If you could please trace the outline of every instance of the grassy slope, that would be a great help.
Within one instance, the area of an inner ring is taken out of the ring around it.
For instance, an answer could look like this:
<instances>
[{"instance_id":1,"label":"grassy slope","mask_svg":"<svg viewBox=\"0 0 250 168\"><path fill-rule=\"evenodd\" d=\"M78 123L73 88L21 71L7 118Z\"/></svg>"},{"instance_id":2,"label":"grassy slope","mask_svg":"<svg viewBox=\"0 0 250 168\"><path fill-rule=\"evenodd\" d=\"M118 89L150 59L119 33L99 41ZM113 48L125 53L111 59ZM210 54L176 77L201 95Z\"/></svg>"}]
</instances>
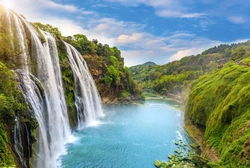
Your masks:
<instances>
[{"instance_id":1,"label":"grassy slope","mask_svg":"<svg viewBox=\"0 0 250 168\"><path fill-rule=\"evenodd\" d=\"M187 115L193 122L195 124L205 128L205 142L211 146L216 148L220 157L220 165L223 165L227 167L244 166L250 166L250 113L250 87L249 83L250 79L250 67L242 65L238 65L233 62L230 62L221 69L216 70L212 73L201 78L193 84L187 104L186 109Z\"/></svg>"}]
</instances>

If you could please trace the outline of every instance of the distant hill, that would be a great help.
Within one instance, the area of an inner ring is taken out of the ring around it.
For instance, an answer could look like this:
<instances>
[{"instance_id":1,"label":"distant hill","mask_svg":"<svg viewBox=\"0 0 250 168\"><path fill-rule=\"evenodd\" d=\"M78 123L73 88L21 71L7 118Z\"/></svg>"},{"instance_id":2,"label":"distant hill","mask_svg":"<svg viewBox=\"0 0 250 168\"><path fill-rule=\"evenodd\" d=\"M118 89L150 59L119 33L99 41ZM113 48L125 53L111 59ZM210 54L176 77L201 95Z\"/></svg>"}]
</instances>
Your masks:
<instances>
[{"instance_id":1,"label":"distant hill","mask_svg":"<svg viewBox=\"0 0 250 168\"><path fill-rule=\"evenodd\" d=\"M157 65L154 63L150 62L140 65L134 66L129 68L134 80L144 88L142 89L149 89L163 95L176 94L183 92L183 89L189 88L190 83L201 76L214 70L219 67L221 67L230 60L233 53L236 48L240 47L246 47L249 42L243 42L245 43L232 44L230 45L226 44L222 44L206 50L200 54L183 57L181 60L170 62L164 65ZM155 65L153 66L145 66L147 65ZM241 51L242 48L237 49ZM237 55L234 56L237 57Z\"/></svg>"},{"instance_id":2,"label":"distant hill","mask_svg":"<svg viewBox=\"0 0 250 168\"><path fill-rule=\"evenodd\" d=\"M157 64L153 62L150 61L146 62L146 63L133 66L129 67L132 68L142 67L149 66L156 66Z\"/></svg>"},{"instance_id":3,"label":"distant hill","mask_svg":"<svg viewBox=\"0 0 250 168\"><path fill-rule=\"evenodd\" d=\"M148 61L150 62L147 62L141 65L142 66L153 66L158 65L156 63L152 62Z\"/></svg>"}]
</instances>

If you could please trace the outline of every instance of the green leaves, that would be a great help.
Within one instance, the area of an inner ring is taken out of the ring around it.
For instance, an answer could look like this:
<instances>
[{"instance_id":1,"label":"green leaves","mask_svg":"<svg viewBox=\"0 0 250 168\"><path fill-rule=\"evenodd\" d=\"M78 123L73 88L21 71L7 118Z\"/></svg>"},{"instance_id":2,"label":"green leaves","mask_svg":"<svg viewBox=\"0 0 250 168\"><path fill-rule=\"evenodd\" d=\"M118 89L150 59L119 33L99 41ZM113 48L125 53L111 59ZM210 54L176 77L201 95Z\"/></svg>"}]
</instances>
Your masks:
<instances>
[{"instance_id":1,"label":"green leaves","mask_svg":"<svg viewBox=\"0 0 250 168\"><path fill-rule=\"evenodd\" d=\"M49 24L43 24L39 22L35 22L34 25L42 30L50 33L55 35L57 37L61 38L62 37L61 33L58 28L54 27Z\"/></svg>"},{"instance_id":2,"label":"green leaves","mask_svg":"<svg viewBox=\"0 0 250 168\"><path fill-rule=\"evenodd\" d=\"M107 69L107 71L105 75L106 77L106 75L110 77L111 79L112 77L112 82L117 85L120 84L120 77L119 70L117 69L112 65L110 65Z\"/></svg>"},{"instance_id":3,"label":"green leaves","mask_svg":"<svg viewBox=\"0 0 250 168\"><path fill-rule=\"evenodd\" d=\"M5 130L4 130L2 125L0 122L0 167L8 166L16 164L14 163L14 159L11 154L10 151L9 151L7 146L8 142L7 136Z\"/></svg>"}]
</instances>

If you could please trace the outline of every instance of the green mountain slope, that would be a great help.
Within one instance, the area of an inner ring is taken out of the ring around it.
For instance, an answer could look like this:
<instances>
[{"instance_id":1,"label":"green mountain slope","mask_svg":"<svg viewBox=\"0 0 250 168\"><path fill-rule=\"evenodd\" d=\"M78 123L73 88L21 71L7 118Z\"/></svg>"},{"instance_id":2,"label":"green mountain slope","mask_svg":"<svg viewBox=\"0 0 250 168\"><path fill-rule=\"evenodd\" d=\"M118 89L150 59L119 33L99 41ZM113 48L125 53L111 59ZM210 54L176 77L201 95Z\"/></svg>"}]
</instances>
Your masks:
<instances>
[{"instance_id":1,"label":"green mountain slope","mask_svg":"<svg viewBox=\"0 0 250 168\"><path fill-rule=\"evenodd\" d=\"M250 97L250 87L249 83L250 77L250 68L248 65L250 62L250 46L244 48L246 52L241 56L246 59L239 58L226 64L223 68L216 70L210 74L203 76L193 83L187 103L186 108L186 115L198 128L202 128L205 134L204 139L204 146L207 146L207 151L202 151L208 153L213 146L216 149L219 157L219 165L227 167L250 167ZM238 52L238 49L234 50Z\"/></svg>"},{"instance_id":2,"label":"green mountain slope","mask_svg":"<svg viewBox=\"0 0 250 168\"><path fill-rule=\"evenodd\" d=\"M146 63L134 66L131 66L130 69L133 70L134 69L135 70L140 67L154 66L158 64L155 63L150 61L148 62L146 62Z\"/></svg>"},{"instance_id":3,"label":"green mountain slope","mask_svg":"<svg viewBox=\"0 0 250 168\"><path fill-rule=\"evenodd\" d=\"M139 84L145 89L151 89L151 90L164 95L174 94L178 95L190 87L191 82L198 78L199 76L203 75L212 71L218 67L220 67L224 64L230 60L232 52L236 47L241 46L245 46L249 43L244 43L234 44L228 45L224 44L209 49L195 56L194 55L185 57L178 61L171 62L167 64L163 65L147 66L134 66L129 68L134 80Z\"/></svg>"}]
</instances>

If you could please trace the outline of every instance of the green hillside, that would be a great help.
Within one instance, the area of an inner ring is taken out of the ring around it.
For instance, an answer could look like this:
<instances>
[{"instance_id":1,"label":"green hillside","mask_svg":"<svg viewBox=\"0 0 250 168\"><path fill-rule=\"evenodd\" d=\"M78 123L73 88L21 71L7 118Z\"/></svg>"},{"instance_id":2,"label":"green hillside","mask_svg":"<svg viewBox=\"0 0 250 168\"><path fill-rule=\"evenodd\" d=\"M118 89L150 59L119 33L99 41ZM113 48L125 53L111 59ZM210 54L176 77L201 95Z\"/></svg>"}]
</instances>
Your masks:
<instances>
[{"instance_id":1,"label":"green hillside","mask_svg":"<svg viewBox=\"0 0 250 168\"><path fill-rule=\"evenodd\" d=\"M245 46L249 43L245 42L246 43L232 44L230 45L224 44L211 48L195 56L193 55L185 57L178 61L171 62L164 65L146 66L134 66L129 68L134 80L144 88L142 89L149 89L152 91L159 93L163 95L169 95L173 94L175 95L179 95L183 92L190 87L191 82L198 78L198 77L210 72L219 67L221 67L230 60L233 50L239 46Z\"/></svg>"},{"instance_id":2,"label":"green hillside","mask_svg":"<svg viewBox=\"0 0 250 168\"><path fill-rule=\"evenodd\" d=\"M196 126L204 131L204 141L205 151L202 153L209 153L213 147L215 148L219 157L219 165L227 167L249 167L250 165L250 113L250 88L249 84L250 74L250 69L249 65L250 61L250 44L246 47L239 47L234 50L232 54L233 61L228 62L222 69L217 69L211 73L201 77L195 82L192 85L189 97L186 106L186 115Z\"/></svg>"}]
</instances>

